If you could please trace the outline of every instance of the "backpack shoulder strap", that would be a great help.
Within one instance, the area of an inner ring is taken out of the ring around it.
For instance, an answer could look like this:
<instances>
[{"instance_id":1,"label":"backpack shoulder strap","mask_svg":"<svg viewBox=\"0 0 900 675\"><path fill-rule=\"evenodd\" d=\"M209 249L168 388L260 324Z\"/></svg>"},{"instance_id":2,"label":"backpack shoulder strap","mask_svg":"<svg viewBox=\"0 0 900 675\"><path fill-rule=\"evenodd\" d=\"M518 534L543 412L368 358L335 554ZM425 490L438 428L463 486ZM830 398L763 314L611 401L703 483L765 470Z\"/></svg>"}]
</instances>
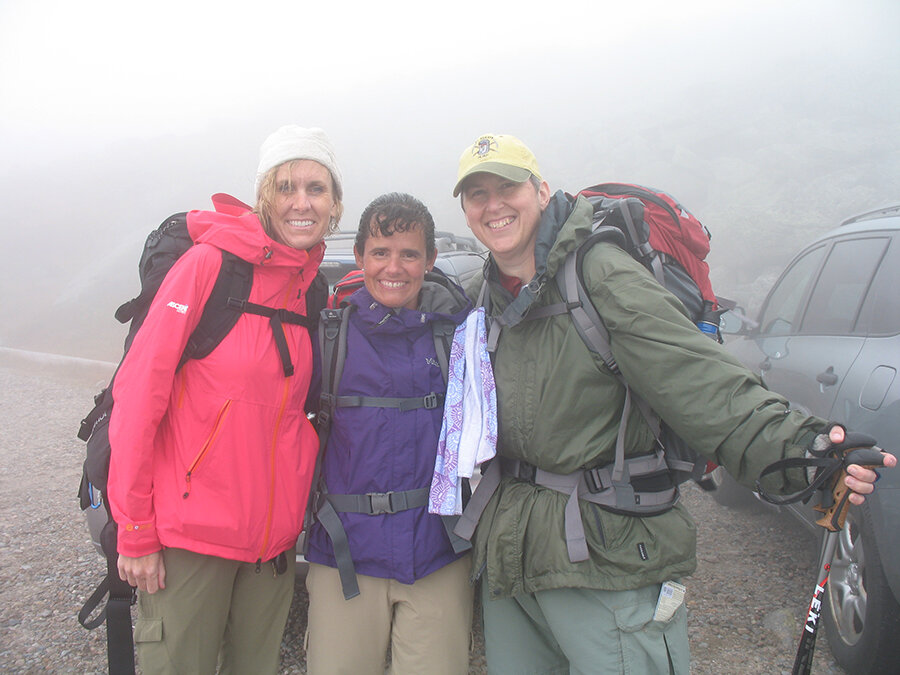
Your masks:
<instances>
[{"instance_id":1,"label":"backpack shoulder strap","mask_svg":"<svg viewBox=\"0 0 900 675\"><path fill-rule=\"evenodd\" d=\"M322 475L322 468L335 407L335 392L341 376L346 355L346 340L347 324L352 306L341 308L333 308L327 307L320 310L318 325L318 341L322 374L321 379L321 389L316 419L316 425L319 441L319 450L315 464L304 524L307 534L303 548L304 555L308 552L308 536L310 525L316 520L321 521L323 514L319 513L327 503L324 498L326 491ZM330 513L324 513L325 521L335 529L329 519ZM345 587L345 595L353 591L352 587Z\"/></svg>"},{"instance_id":2,"label":"backpack shoulder strap","mask_svg":"<svg viewBox=\"0 0 900 675\"><path fill-rule=\"evenodd\" d=\"M328 291L328 282L323 272L319 270L307 289L306 300L306 315L314 322L309 328L311 332L317 327L321 311L327 306L329 294Z\"/></svg>"},{"instance_id":3,"label":"backpack shoulder strap","mask_svg":"<svg viewBox=\"0 0 900 675\"><path fill-rule=\"evenodd\" d=\"M353 305L342 308L325 308L320 311L318 333L322 372L322 380L319 410L317 420L320 439L320 448L324 451L335 405L335 393L343 371L347 346L347 325Z\"/></svg>"},{"instance_id":4,"label":"backpack shoulder strap","mask_svg":"<svg viewBox=\"0 0 900 675\"><path fill-rule=\"evenodd\" d=\"M356 306L349 305L338 309L328 308L321 311L319 334L323 373L319 415L326 414L319 422L326 424L326 435L330 428L331 418L336 407L371 407L396 408L402 411L408 411L421 408L434 409L443 404L444 393L432 392L424 396L398 397L384 397L357 395L337 396L336 392L343 372L347 349L347 327L350 313ZM446 328L433 329L435 347L445 381L448 373L449 340L444 347ZM449 335L452 340L452 330Z\"/></svg>"},{"instance_id":5,"label":"backpack shoulder strap","mask_svg":"<svg viewBox=\"0 0 900 675\"><path fill-rule=\"evenodd\" d=\"M437 321L432 323L432 330L436 356L438 361L445 384L449 383L449 357L452 341L455 333L456 327L452 322L446 321Z\"/></svg>"},{"instance_id":6,"label":"backpack shoulder strap","mask_svg":"<svg viewBox=\"0 0 900 675\"><path fill-rule=\"evenodd\" d=\"M242 313L229 304L232 299L245 301L249 298L253 280L253 265L228 251L223 250L221 267L211 293L205 305L198 324L189 339L178 366L179 370L189 359L200 359L208 356L232 329Z\"/></svg>"},{"instance_id":7,"label":"backpack shoulder strap","mask_svg":"<svg viewBox=\"0 0 900 675\"><path fill-rule=\"evenodd\" d=\"M487 278L485 275L474 306L485 308L485 319L487 331L487 350L491 355L495 352L499 338L499 335L502 327L497 317L493 317L491 313L491 305L490 292Z\"/></svg>"},{"instance_id":8,"label":"backpack shoulder strap","mask_svg":"<svg viewBox=\"0 0 900 675\"><path fill-rule=\"evenodd\" d=\"M589 350L599 355L618 379L630 390L616 362L611 349L609 334L584 285L583 266L585 255L592 246L601 241L610 241L620 246L624 244L624 236L618 228L611 226L599 226L594 233L573 252L568 255L564 263L562 272L557 274L556 280L576 329ZM644 417L658 440L660 432L659 418L640 396L633 394L633 401Z\"/></svg>"},{"instance_id":9,"label":"backpack shoulder strap","mask_svg":"<svg viewBox=\"0 0 900 675\"><path fill-rule=\"evenodd\" d=\"M599 226L594 233L574 251L567 255L561 269L555 277L560 293L579 335L590 350L600 356L612 372L620 376L619 368L612 353L608 333L586 290L583 280L583 262L585 254L599 241L609 241L624 247L625 239L621 231L614 226Z\"/></svg>"}]
</instances>

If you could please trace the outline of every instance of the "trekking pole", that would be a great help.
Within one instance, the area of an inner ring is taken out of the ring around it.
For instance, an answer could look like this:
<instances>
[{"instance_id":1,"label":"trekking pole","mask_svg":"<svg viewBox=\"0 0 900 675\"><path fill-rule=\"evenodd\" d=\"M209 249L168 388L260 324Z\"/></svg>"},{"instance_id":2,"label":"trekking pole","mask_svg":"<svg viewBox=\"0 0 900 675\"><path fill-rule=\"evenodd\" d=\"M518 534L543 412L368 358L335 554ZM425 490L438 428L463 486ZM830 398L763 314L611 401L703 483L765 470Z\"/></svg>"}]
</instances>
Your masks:
<instances>
[{"instance_id":1,"label":"trekking pole","mask_svg":"<svg viewBox=\"0 0 900 675\"><path fill-rule=\"evenodd\" d=\"M850 503L848 499L851 491L843 481L848 465L855 464L868 468L883 466L884 456L879 448L873 447L862 447L849 450L841 459L842 467L836 474L831 491L832 499L829 507L819 506L815 508L824 514L815 523L828 530L825 536L818 577L801 635L791 675L809 675L811 668L823 597L840 532L844 524Z\"/></svg>"}]
</instances>

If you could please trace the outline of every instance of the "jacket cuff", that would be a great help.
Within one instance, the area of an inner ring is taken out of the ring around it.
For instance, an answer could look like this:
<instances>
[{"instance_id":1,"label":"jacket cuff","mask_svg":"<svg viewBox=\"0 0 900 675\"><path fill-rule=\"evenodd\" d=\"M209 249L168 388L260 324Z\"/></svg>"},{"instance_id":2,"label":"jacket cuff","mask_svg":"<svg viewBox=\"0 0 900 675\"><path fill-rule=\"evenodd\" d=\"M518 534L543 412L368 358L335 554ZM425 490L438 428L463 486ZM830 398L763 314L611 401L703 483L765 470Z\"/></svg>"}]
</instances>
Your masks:
<instances>
[{"instance_id":1,"label":"jacket cuff","mask_svg":"<svg viewBox=\"0 0 900 675\"><path fill-rule=\"evenodd\" d=\"M144 523L118 523L117 549L119 554L131 557L139 557L163 550L153 521Z\"/></svg>"}]
</instances>

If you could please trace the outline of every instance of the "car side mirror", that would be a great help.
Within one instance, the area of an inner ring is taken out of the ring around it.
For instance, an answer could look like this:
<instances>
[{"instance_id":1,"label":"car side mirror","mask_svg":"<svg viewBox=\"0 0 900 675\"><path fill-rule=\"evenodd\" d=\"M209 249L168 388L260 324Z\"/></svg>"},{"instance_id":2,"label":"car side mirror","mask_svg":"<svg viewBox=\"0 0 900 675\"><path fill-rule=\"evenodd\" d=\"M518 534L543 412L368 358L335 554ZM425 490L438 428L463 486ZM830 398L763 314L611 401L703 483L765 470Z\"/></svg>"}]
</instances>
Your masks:
<instances>
[{"instance_id":1,"label":"car side mirror","mask_svg":"<svg viewBox=\"0 0 900 675\"><path fill-rule=\"evenodd\" d=\"M729 309L721 315L719 327L721 333L728 335L747 334L758 328L759 323L751 319L745 314L745 310L739 305Z\"/></svg>"}]
</instances>

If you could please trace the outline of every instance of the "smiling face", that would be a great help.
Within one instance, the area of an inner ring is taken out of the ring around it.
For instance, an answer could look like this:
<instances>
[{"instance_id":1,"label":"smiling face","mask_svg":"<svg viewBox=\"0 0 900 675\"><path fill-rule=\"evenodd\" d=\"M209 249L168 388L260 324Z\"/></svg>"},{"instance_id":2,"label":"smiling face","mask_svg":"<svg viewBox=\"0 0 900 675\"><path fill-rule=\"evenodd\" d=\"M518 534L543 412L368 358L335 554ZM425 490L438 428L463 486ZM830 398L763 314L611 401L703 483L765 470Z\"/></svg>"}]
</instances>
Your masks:
<instances>
[{"instance_id":1,"label":"smiling face","mask_svg":"<svg viewBox=\"0 0 900 675\"><path fill-rule=\"evenodd\" d=\"M502 271L534 267L534 249L541 213L548 203L550 197L548 184L543 180L537 188L530 180L516 182L491 173L482 172L473 174L466 179L462 187L462 205L468 225L474 234L491 252Z\"/></svg>"},{"instance_id":2,"label":"smiling face","mask_svg":"<svg viewBox=\"0 0 900 675\"><path fill-rule=\"evenodd\" d=\"M372 228L366 241L364 252L355 251L357 265L363 270L365 286L376 301L388 307L414 309L418 306L418 299L426 271L432 270L436 255L435 250L430 257L426 253L425 235L421 225L414 225L406 231L395 231L388 236L384 236L376 228Z\"/></svg>"},{"instance_id":3,"label":"smiling face","mask_svg":"<svg viewBox=\"0 0 900 675\"><path fill-rule=\"evenodd\" d=\"M274 197L269 215L270 235L276 241L298 249L308 249L323 239L328 230L332 217L337 218L339 213L330 172L326 167L313 160L295 160L281 165L276 169Z\"/></svg>"}]
</instances>

